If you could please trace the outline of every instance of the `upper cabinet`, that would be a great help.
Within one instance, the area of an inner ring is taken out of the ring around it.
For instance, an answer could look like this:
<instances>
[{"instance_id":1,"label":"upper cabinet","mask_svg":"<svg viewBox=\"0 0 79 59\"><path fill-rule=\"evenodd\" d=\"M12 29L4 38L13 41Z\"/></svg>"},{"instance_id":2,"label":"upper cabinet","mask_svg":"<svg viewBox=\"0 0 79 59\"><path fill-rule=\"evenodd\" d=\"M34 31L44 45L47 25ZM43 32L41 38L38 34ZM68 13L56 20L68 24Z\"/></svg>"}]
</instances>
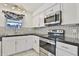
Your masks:
<instances>
[{"instance_id":1,"label":"upper cabinet","mask_svg":"<svg viewBox=\"0 0 79 59\"><path fill-rule=\"evenodd\" d=\"M79 3L76 3L77 11L76 10L77 16L77 21L79 24Z\"/></svg>"},{"instance_id":2,"label":"upper cabinet","mask_svg":"<svg viewBox=\"0 0 79 59\"><path fill-rule=\"evenodd\" d=\"M39 14L39 26L41 27L45 26L44 23L44 13L40 13L42 14Z\"/></svg>"},{"instance_id":3,"label":"upper cabinet","mask_svg":"<svg viewBox=\"0 0 79 59\"><path fill-rule=\"evenodd\" d=\"M34 17L33 15L33 27L39 27L39 15L35 15Z\"/></svg>"},{"instance_id":4,"label":"upper cabinet","mask_svg":"<svg viewBox=\"0 0 79 59\"><path fill-rule=\"evenodd\" d=\"M44 22L44 18L53 14L57 11L60 11L61 10L60 6L61 8L61 4L60 3L56 4L51 4L46 6L48 7L42 6L42 12L40 9L39 12L35 14L34 12L33 17L33 23L34 27L44 27L45 26Z\"/></svg>"},{"instance_id":5,"label":"upper cabinet","mask_svg":"<svg viewBox=\"0 0 79 59\"><path fill-rule=\"evenodd\" d=\"M40 13L42 14L38 14L34 16L33 17L33 26L36 27L43 27L44 25L44 13Z\"/></svg>"},{"instance_id":6,"label":"upper cabinet","mask_svg":"<svg viewBox=\"0 0 79 59\"><path fill-rule=\"evenodd\" d=\"M46 17L47 14L48 15L56 13L56 12L61 10L61 4L59 2L57 5L57 3L53 5L46 9L46 11L44 11Z\"/></svg>"},{"instance_id":7,"label":"upper cabinet","mask_svg":"<svg viewBox=\"0 0 79 59\"><path fill-rule=\"evenodd\" d=\"M77 14L76 10L77 12L76 4L72 3L63 3L65 4L61 4L62 14L62 25L68 24L72 24L76 23L77 19Z\"/></svg>"},{"instance_id":8,"label":"upper cabinet","mask_svg":"<svg viewBox=\"0 0 79 59\"><path fill-rule=\"evenodd\" d=\"M48 16L50 16L54 14L55 14L56 11L60 11L61 10L62 11L62 15L60 16L62 16L62 20L61 25L72 24L78 24L79 22L79 4L77 3L54 3L56 4L51 4L46 6L48 7L42 6L42 12L41 9L37 12L39 13L35 12L37 13L34 13L33 23L35 28L36 27L41 27L45 26L44 22L44 18Z\"/></svg>"}]
</instances>

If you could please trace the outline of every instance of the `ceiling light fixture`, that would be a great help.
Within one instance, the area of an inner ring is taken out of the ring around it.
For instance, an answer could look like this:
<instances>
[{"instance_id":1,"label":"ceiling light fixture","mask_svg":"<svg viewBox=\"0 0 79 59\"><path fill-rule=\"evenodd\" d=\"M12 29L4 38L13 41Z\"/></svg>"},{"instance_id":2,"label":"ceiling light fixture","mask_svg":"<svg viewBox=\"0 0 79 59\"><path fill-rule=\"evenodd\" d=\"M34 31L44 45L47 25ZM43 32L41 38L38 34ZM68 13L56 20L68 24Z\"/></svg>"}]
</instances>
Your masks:
<instances>
[{"instance_id":1,"label":"ceiling light fixture","mask_svg":"<svg viewBox=\"0 0 79 59\"><path fill-rule=\"evenodd\" d=\"M14 5L12 8L13 9L15 9Z\"/></svg>"},{"instance_id":2,"label":"ceiling light fixture","mask_svg":"<svg viewBox=\"0 0 79 59\"><path fill-rule=\"evenodd\" d=\"M5 3L4 6L8 6L9 5Z\"/></svg>"},{"instance_id":3,"label":"ceiling light fixture","mask_svg":"<svg viewBox=\"0 0 79 59\"><path fill-rule=\"evenodd\" d=\"M25 12L24 10L23 13Z\"/></svg>"},{"instance_id":4,"label":"ceiling light fixture","mask_svg":"<svg viewBox=\"0 0 79 59\"><path fill-rule=\"evenodd\" d=\"M18 8L19 11L22 9Z\"/></svg>"}]
</instances>

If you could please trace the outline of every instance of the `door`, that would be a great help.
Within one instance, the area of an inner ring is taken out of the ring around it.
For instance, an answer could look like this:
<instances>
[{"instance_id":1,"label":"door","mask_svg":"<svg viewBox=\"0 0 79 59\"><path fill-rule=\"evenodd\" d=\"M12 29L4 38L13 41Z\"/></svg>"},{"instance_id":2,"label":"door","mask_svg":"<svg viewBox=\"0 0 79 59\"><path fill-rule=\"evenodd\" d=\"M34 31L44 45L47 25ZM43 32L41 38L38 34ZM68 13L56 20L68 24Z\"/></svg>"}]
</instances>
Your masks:
<instances>
[{"instance_id":1,"label":"door","mask_svg":"<svg viewBox=\"0 0 79 59\"><path fill-rule=\"evenodd\" d=\"M56 56L74 56L74 55L68 52L58 48L56 50Z\"/></svg>"},{"instance_id":2,"label":"door","mask_svg":"<svg viewBox=\"0 0 79 59\"><path fill-rule=\"evenodd\" d=\"M3 37L2 40L2 55L7 56L7 55L11 55L15 53L15 38L13 37Z\"/></svg>"},{"instance_id":3,"label":"door","mask_svg":"<svg viewBox=\"0 0 79 59\"><path fill-rule=\"evenodd\" d=\"M26 41L25 46L26 50L29 50L33 48L33 36L31 35L27 36L25 36L25 43Z\"/></svg>"},{"instance_id":4,"label":"door","mask_svg":"<svg viewBox=\"0 0 79 59\"><path fill-rule=\"evenodd\" d=\"M16 52L20 52L25 51L25 43L26 43L24 38L22 37L24 36L19 36L21 37L16 37L16 43L15 41L16 48Z\"/></svg>"},{"instance_id":5,"label":"door","mask_svg":"<svg viewBox=\"0 0 79 59\"><path fill-rule=\"evenodd\" d=\"M76 9L76 4L72 3L66 3L62 4L62 22L63 26L65 24L74 24L76 22L77 16L77 12L76 14L77 9L76 11L77 7Z\"/></svg>"},{"instance_id":6,"label":"door","mask_svg":"<svg viewBox=\"0 0 79 59\"><path fill-rule=\"evenodd\" d=\"M44 23L44 13L40 13L42 14L39 14L39 24L40 22L39 27L44 27L45 26Z\"/></svg>"},{"instance_id":7,"label":"door","mask_svg":"<svg viewBox=\"0 0 79 59\"><path fill-rule=\"evenodd\" d=\"M39 15L35 15L34 17L33 15L33 23L34 27L39 27L39 23L40 25L39 20Z\"/></svg>"},{"instance_id":8,"label":"door","mask_svg":"<svg viewBox=\"0 0 79 59\"><path fill-rule=\"evenodd\" d=\"M33 46L32 41L31 39L33 39L29 36L19 36L18 38L17 36L16 45L16 52L20 52L25 51L32 49L32 44Z\"/></svg>"},{"instance_id":9,"label":"door","mask_svg":"<svg viewBox=\"0 0 79 59\"><path fill-rule=\"evenodd\" d=\"M33 47L33 48L38 54L39 52L39 38L40 37L34 36L33 44L34 42Z\"/></svg>"},{"instance_id":10,"label":"door","mask_svg":"<svg viewBox=\"0 0 79 59\"><path fill-rule=\"evenodd\" d=\"M0 43L0 57L1 55L1 41Z\"/></svg>"}]
</instances>

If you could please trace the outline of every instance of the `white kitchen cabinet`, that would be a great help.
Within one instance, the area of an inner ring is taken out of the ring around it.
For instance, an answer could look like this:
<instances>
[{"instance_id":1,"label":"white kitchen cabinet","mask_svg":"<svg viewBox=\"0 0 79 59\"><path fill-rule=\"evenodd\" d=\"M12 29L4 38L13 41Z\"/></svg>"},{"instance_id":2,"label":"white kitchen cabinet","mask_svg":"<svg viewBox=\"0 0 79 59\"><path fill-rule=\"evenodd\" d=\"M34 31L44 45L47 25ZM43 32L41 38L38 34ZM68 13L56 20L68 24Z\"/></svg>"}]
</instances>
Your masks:
<instances>
[{"instance_id":1,"label":"white kitchen cabinet","mask_svg":"<svg viewBox=\"0 0 79 59\"><path fill-rule=\"evenodd\" d=\"M56 56L73 56L75 55L71 54L68 52L64 50L58 48L56 52Z\"/></svg>"},{"instance_id":2,"label":"white kitchen cabinet","mask_svg":"<svg viewBox=\"0 0 79 59\"><path fill-rule=\"evenodd\" d=\"M61 8L62 12L62 25L69 24L74 24L78 21L75 19L77 19L77 15L76 10L77 12L76 4L72 3L65 3L61 4L62 8L61 6L62 10Z\"/></svg>"},{"instance_id":3,"label":"white kitchen cabinet","mask_svg":"<svg viewBox=\"0 0 79 59\"><path fill-rule=\"evenodd\" d=\"M37 16L33 16L33 27L39 27L39 23L40 25L39 20L39 15L35 15Z\"/></svg>"},{"instance_id":4,"label":"white kitchen cabinet","mask_svg":"<svg viewBox=\"0 0 79 59\"><path fill-rule=\"evenodd\" d=\"M32 49L33 47L33 36L31 35L27 36L25 38L26 43L25 46L26 50Z\"/></svg>"},{"instance_id":5,"label":"white kitchen cabinet","mask_svg":"<svg viewBox=\"0 0 79 59\"><path fill-rule=\"evenodd\" d=\"M56 12L61 10L61 4L59 3L57 3L55 4L51 6L49 6L51 7L45 10L47 11L44 11L45 15L48 16L54 15Z\"/></svg>"},{"instance_id":6,"label":"white kitchen cabinet","mask_svg":"<svg viewBox=\"0 0 79 59\"><path fill-rule=\"evenodd\" d=\"M77 12L76 10L77 14L77 23L79 23L79 3L76 3L77 7Z\"/></svg>"},{"instance_id":7,"label":"white kitchen cabinet","mask_svg":"<svg viewBox=\"0 0 79 59\"><path fill-rule=\"evenodd\" d=\"M31 36L20 36L15 38L17 38L15 45L16 43L16 52L20 52L25 51L32 49L33 42L32 44L33 41Z\"/></svg>"},{"instance_id":8,"label":"white kitchen cabinet","mask_svg":"<svg viewBox=\"0 0 79 59\"><path fill-rule=\"evenodd\" d=\"M44 13L40 13L42 14L39 14L39 21L38 19L39 23L39 27L44 27L45 26L44 21L44 17L45 17Z\"/></svg>"},{"instance_id":9,"label":"white kitchen cabinet","mask_svg":"<svg viewBox=\"0 0 79 59\"><path fill-rule=\"evenodd\" d=\"M2 40L2 55L7 56L7 55L11 55L16 53L29 50L33 48L33 43L34 45L33 41L33 37L31 36L17 36L15 37L3 37Z\"/></svg>"},{"instance_id":10,"label":"white kitchen cabinet","mask_svg":"<svg viewBox=\"0 0 79 59\"><path fill-rule=\"evenodd\" d=\"M3 37L2 40L2 55L4 56L11 55L15 53L15 37Z\"/></svg>"},{"instance_id":11,"label":"white kitchen cabinet","mask_svg":"<svg viewBox=\"0 0 79 59\"><path fill-rule=\"evenodd\" d=\"M44 14L43 13L39 13L41 14L36 14L38 15L34 16L33 21L34 27L44 27Z\"/></svg>"},{"instance_id":12,"label":"white kitchen cabinet","mask_svg":"<svg viewBox=\"0 0 79 59\"><path fill-rule=\"evenodd\" d=\"M56 42L56 55L59 56L77 56L78 54L78 47L73 45L60 42Z\"/></svg>"},{"instance_id":13,"label":"white kitchen cabinet","mask_svg":"<svg viewBox=\"0 0 79 59\"><path fill-rule=\"evenodd\" d=\"M1 40L0 42L0 57L1 55Z\"/></svg>"},{"instance_id":14,"label":"white kitchen cabinet","mask_svg":"<svg viewBox=\"0 0 79 59\"><path fill-rule=\"evenodd\" d=\"M33 21L34 27L44 27L45 26L44 22L44 18L47 16L49 16L54 15L56 11L60 11L61 10L60 6L61 8L61 4L59 2L58 4L54 4L48 7L47 5L48 8L41 12L39 10L40 13L37 14L33 16ZM45 7L44 6L44 8L45 8Z\"/></svg>"},{"instance_id":15,"label":"white kitchen cabinet","mask_svg":"<svg viewBox=\"0 0 79 59\"><path fill-rule=\"evenodd\" d=\"M25 51L25 48L26 42L23 36L19 36L17 37L16 38L16 42L15 40L16 49L15 47L16 51L16 52L20 52Z\"/></svg>"},{"instance_id":16,"label":"white kitchen cabinet","mask_svg":"<svg viewBox=\"0 0 79 59\"><path fill-rule=\"evenodd\" d=\"M34 36L33 44L34 42L33 47L33 48L38 54L39 52L39 37L38 36Z\"/></svg>"}]
</instances>

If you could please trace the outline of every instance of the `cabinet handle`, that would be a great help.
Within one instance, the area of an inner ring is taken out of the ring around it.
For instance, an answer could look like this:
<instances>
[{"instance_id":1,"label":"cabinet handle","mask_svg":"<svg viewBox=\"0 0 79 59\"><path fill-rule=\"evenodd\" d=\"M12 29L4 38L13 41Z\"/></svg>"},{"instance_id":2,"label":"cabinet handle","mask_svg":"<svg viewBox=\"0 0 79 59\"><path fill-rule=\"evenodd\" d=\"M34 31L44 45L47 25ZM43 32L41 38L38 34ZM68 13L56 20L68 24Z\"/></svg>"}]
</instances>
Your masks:
<instances>
[{"instance_id":1,"label":"cabinet handle","mask_svg":"<svg viewBox=\"0 0 79 59\"><path fill-rule=\"evenodd\" d=\"M60 46L66 49L68 49L68 47L62 46Z\"/></svg>"}]
</instances>

